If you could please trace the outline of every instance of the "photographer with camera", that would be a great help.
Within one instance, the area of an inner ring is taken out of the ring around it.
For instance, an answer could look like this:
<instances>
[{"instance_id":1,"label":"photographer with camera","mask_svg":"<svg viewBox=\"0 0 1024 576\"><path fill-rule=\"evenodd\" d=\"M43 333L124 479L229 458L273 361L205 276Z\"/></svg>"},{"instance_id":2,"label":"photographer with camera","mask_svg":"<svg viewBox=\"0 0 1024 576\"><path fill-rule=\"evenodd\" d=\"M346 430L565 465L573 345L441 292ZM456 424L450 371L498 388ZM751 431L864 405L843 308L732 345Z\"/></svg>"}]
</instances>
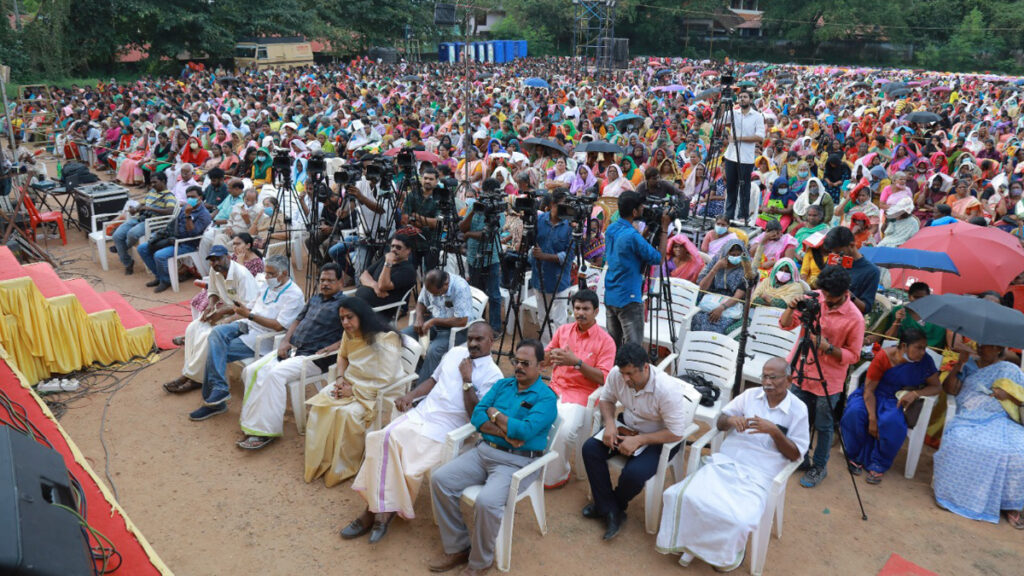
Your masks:
<instances>
[{"instance_id":1,"label":"photographer with camera","mask_svg":"<svg viewBox=\"0 0 1024 576\"><path fill-rule=\"evenodd\" d=\"M438 255L428 248L435 243L440 212L440 202L438 196L435 192L438 188L439 177L436 169L428 168L423 171L420 178L420 185L419 190L414 189L410 191L405 200L402 210L401 223L402 227L413 226L419 229L422 233L422 238L414 249L414 266L419 267L422 262L426 271L432 270L438 266ZM454 195L454 190L444 190L447 195Z\"/></svg>"},{"instance_id":2,"label":"photographer with camera","mask_svg":"<svg viewBox=\"0 0 1024 576\"><path fill-rule=\"evenodd\" d=\"M386 215L388 209L387 202L379 190L379 175L377 171L366 170L365 166L373 161L372 156L364 155L357 163L346 166L345 170L336 174L335 178L338 188L345 191L336 216L344 221L354 222L361 233L345 236L328 250L329 257L339 264L347 277L354 279L359 277L357 271L365 268L368 250L364 239L379 236L381 228L388 226ZM385 235L390 236L394 230L388 229Z\"/></svg>"},{"instance_id":3,"label":"photographer with camera","mask_svg":"<svg viewBox=\"0 0 1024 576\"><path fill-rule=\"evenodd\" d=\"M650 196L661 199L679 195L680 191L670 182L662 178L658 168L653 166L647 168L644 172L644 181L637 186L636 191L644 201Z\"/></svg>"},{"instance_id":4,"label":"photographer with camera","mask_svg":"<svg viewBox=\"0 0 1024 576\"><path fill-rule=\"evenodd\" d=\"M477 199L468 206L466 215L459 224L459 230L466 236L467 255L470 285L484 291L488 297L488 322L495 334L499 336L502 329L502 309L503 299L501 293L501 260L499 236L505 222L504 210L507 206L498 181L489 178L483 181L481 197Z\"/></svg>"},{"instance_id":5,"label":"photographer with camera","mask_svg":"<svg viewBox=\"0 0 1024 576\"><path fill-rule=\"evenodd\" d=\"M840 266L849 272L851 299L858 309L865 317L869 315L874 305L876 293L880 278L880 270L876 265L864 258L856 246L854 234L848 227L835 227L828 231L824 239L823 246L825 251L829 253L827 264Z\"/></svg>"},{"instance_id":6,"label":"photographer with camera","mask_svg":"<svg viewBox=\"0 0 1024 576\"><path fill-rule=\"evenodd\" d=\"M531 251L532 269L530 288L537 303L541 323L545 321L545 311L551 310L546 315L548 322L547 326L541 326L540 338L545 344L551 340L553 334L567 319L567 302L571 279L570 271L573 260L571 230L571 223L563 214L567 216L566 189L560 188L551 192L551 206L549 211L541 213L537 218L536 231L536 244Z\"/></svg>"},{"instance_id":7,"label":"photographer with camera","mask_svg":"<svg viewBox=\"0 0 1024 576\"><path fill-rule=\"evenodd\" d=\"M728 145L725 152L724 167L727 187L725 217L731 221L734 217L745 222L749 215L749 208L751 177L755 155L755 145L763 142L766 134L764 116L751 106L753 98L749 91L745 90L738 94L739 113L734 109L727 112L726 125L732 127L734 131L730 130L728 137ZM737 195L739 202L739 207L737 212Z\"/></svg>"},{"instance_id":8,"label":"photographer with camera","mask_svg":"<svg viewBox=\"0 0 1024 576\"><path fill-rule=\"evenodd\" d=\"M806 457L801 468L807 471L800 481L801 486L813 488L827 477L827 468L835 425L833 409L842 396L849 366L859 361L865 333L864 319L850 292L851 277L847 270L839 266L830 265L824 268L817 280L819 292L812 292L792 298L779 320L782 329L792 330L798 327L808 335L816 349L820 363L815 364L815 354L809 350L804 359L796 359L797 365L803 360L803 372L797 374L791 391L806 404L811 418L811 424L817 432L814 443L813 462ZM800 345L799 340L787 359L792 363Z\"/></svg>"},{"instance_id":9,"label":"photographer with camera","mask_svg":"<svg viewBox=\"0 0 1024 576\"><path fill-rule=\"evenodd\" d=\"M625 343L642 344L644 323L642 302L644 271L661 262L662 254L666 251L667 237L666 231L671 221L671 212L666 210L662 212L660 230L657 238L651 238L650 244L634 226L634 221L643 214L643 201L637 192L624 192L619 198L620 219L610 225L605 232L606 254L605 298L608 331L619 348ZM659 248L654 247L655 242Z\"/></svg>"}]
</instances>

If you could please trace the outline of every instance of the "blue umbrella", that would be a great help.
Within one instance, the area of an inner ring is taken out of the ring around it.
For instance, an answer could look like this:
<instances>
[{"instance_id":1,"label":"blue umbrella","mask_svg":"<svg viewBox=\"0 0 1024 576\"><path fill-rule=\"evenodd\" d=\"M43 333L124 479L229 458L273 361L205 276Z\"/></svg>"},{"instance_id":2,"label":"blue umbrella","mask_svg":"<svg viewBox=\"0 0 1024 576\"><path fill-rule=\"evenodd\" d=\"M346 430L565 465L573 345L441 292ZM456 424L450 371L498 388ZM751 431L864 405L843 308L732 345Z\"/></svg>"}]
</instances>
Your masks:
<instances>
[{"instance_id":1,"label":"blue umbrella","mask_svg":"<svg viewBox=\"0 0 1024 576\"><path fill-rule=\"evenodd\" d=\"M524 85L531 87L539 88L550 89L550 85L546 81L541 78L537 77L528 78L524 81Z\"/></svg>"},{"instance_id":2,"label":"blue umbrella","mask_svg":"<svg viewBox=\"0 0 1024 576\"><path fill-rule=\"evenodd\" d=\"M626 114L621 114L612 119L611 122L617 124L623 122L642 121L642 117L636 114L630 113L624 113Z\"/></svg>"},{"instance_id":3,"label":"blue umbrella","mask_svg":"<svg viewBox=\"0 0 1024 576\"><path fill-rule=\"evenodd\" d=\"M960 275L956 266L948 254L944 252L936 252L916 249L889 247L863 247L860 251L869 261L880 267L891 268L898 268L922 270L932 272L945 272Z\"/></svg>"}]
</instances>

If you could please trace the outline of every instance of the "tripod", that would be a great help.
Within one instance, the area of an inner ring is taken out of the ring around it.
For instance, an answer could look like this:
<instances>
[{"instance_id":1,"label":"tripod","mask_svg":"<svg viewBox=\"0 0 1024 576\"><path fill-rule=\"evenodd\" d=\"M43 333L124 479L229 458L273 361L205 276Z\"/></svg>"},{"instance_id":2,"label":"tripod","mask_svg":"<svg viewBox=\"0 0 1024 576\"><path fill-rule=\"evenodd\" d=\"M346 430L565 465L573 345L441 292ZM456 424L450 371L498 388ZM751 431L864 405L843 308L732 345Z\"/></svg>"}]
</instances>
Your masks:
<instances>
[{"instance_id":1,"label":"tripod","mask_svg":"<svg viewBox=\"0 0 1024 576\"><path fill-rule=\"evenodd\" d=\"M269 249L275 232L284 232L286 236L284 243L285 255L293 266L292 234L303 233L309 238L318 233L315 215L318 209L316 197L310 195L311 201L308 213L302 209L303 201L292 185L290 163L285 155L281 154L274 159L273 171L278 203L271 216L271 221L263 244ZM315 288L316 264L312 251L307 249L305 268L305 294L312 294ZM298 227L293 220L293 214L297 214L300 220ZM278 228L280 224L284 224L282 228ZM293 210L297 205L299 210Z\"/></svg>"},{"instance_id":2,"label":"tripod","mask_svg":"<svg viewBox=\"0 0 1024 576\"><path fill-rule=\"evenodd\" d=\"M652 302L654 298L658 298L658 306L648 308L649 320L646 324L649 344L648 354L652 361L657 364L657 341L658 325L663 321L667 322L669 333L669 341L671 345L669 353L675 353L679 337L675 316L672 293L672 285L667 264L667 254L659 266L660 276L657 280L659 290L656 294L650 266L644 273L644 279L648 292L648 303ZM649 223L652 234L649 239L656 249L660 247L656 245L662 232L660 219L653 219ZM663 308L666 312L666 318L657 317L657 312Z\"/></svg>"},{"instance_id":3,"label":"tripod","mask_svg":"<svg viewBox=\"0 0 1024 576\"><path fill-rule=\"evenodd\" d=\"M711 139L706 158L703 186L706 190L698 195L698 202L702 196L705 200L703 217L696 236L698 242L709 228L708 220L713 181L712 175L721 167L724 158L723 148L728 149L727 139L725 135L725 128L730 128L730 134L736 135L735 122L735 116L733 108L734 98L731 87L732 81L732 73L722 74L721 96L713 116ZM738 158L738 143L734 143L736 149ZM742 190L742 181L739 186ZM728 115L728 126L726 117Z\"/></svg>"},{"instance_id":4,"label":"tripod","mask_svg":"<svg viewBox=\"0 0 1024 576\"><path fill-rule=\"evenodd\" d=\"M806 377L805 372L808 354L812 355L815 368L831 413L835 412L835 405L829 394L827 384L822 371L817 347L814 336L820 339L821 332L819 313L801 315L802 327L800 340L795 354L791 362L790 367L796 374L797 387L802 389L802 385ZM853 472L847 465L848 470L862 516L862 520L868 520L859 492ZM848 453L841 431L839 437L841 447L845 458ZM820 437L816 440L820 442Z\"/></svg>"},{"instance_id":5,"label":"tripod","mask_svg":"<svg viewBox=\"0 0 1024 576\"><path fill-rule=\"evenodd\" d=\"M587 263L580 247L585 245L584 240L584 230L587 212L577 208L573 213L571 226L570 242L566 254L567 263L562 264L554 287L555 291L551 293L551 298L547 298L547 292L544 282L542 266L538 266L541 275L538 277L539 291L544 301L544 314L539 326L539 334L542 338L547 329L553 337L551 311L559 293L558 289L565 274L572 268L572 264L568 262L574 261L577 267L577 281L578 289L587 289L586 278ZM526 240L528 236L524 233L524 246L528 246ZM541 302L537 301L538 311Z\"/></svg>"}]
</instances>

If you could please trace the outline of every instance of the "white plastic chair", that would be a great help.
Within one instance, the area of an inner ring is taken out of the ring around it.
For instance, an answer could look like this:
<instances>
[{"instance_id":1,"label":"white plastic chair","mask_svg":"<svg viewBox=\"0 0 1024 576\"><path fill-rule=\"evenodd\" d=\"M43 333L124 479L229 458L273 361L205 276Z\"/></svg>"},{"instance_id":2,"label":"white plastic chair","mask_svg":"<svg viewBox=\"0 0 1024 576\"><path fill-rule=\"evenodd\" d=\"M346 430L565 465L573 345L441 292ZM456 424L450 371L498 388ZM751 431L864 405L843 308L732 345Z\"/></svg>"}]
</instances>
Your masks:
<instances>
[{"instance_id":1,"label":"white plastic chair","mask_svg":"<svg viewBox=\"0 0 1024 576\"><path fill-rule=\"evenodd\" d=\"M551 443L562 423L560 418L556 418L549 432L545 454L514 473L510 484L508 497L498 533L495 552L495 562L499 571L506 572L510 571L512 541L516 504L529 496L542 536L548 532L544 494L543 478L547 465L558 457L558 453L551 450ZM471 423L448 433L443 462L449 461L459 454L461 447L477 430ZM470 506L475 506L476 500L483 485L467 487L462 493L461 500ZM534 474L538 475L530 485L520 492L521 483ZM432 504L435 518L437 517L436 508L432 492Z\"/></svg>"},{"instance_id":2,"label":"white plastic chair","mask_svg":"<svg viewBox=\"0 0 1024 576\"><path fill-rule=\"evenodd\" d=\"M744 363L743 380L761 384L761 373L765 363L772 358L785 358L795 346L800 333L800 329L785 330L780 327L779 320L784 310L766 306L759 306L754 309L749 326L746 351L747 357Z\"/></svg>"},{"instance_id":3,"label":"white plastic chair","mask_svg":"<svg viewBox=\"0 0 1024 576\"><path fill-rule=\"evenodd\" d=\"M694 419L714 429L718 417L725 405L731 400L738 353L738 343L725 335L707 331L694 331L687 333L680 356L683 361L677 376L687 383L687 371L698 372L719 388L720 394L718 399L711 408L698 404ZM682 477L682 470L676 469L677 477ZM713 448L717 450L717 443Z\"/></svg>"},{"instance_id":4,"label":"white plastic chair","mask_svg":"<svg viewBox=\"0 0 1024 576\"><path fill-rule=\"evenodd\" d=\"M679 353L693 318L698 311L697 302L699 291L698 285L686 280L675 278L669 278L670 303L661 297L662 279L651 279L651 296L648 302L647 320L643 330L643 336L646 343L667 348L670 352Z\"/></svg>"},{"instance_id":5,"label":"white plastic chair","mask_svg":"<svg viewBox=\"0 0 1024 576\"><path fill-rule=\"evenodd\" d=\"M906 464L904 475L905 479L913 479L916 473L916 468L918 464L923 447L928 426L938 395L932 396L921 396L923 402L921 411L915 426L908 429L908 440ZM871 362L864 362L850 374L846 392L847 396L860 387ZM937 368L942 366L942 357L935 351L929 349L925 350L933 360ZM950 420L955 412L955 400L952 409L947 408L946 423ZM895 340L885 341L882 347L887 348L897 345Z\"/></svg>"},{"instance_id":6,"label":"white plastic chair","mask_svg":"<svg viewBox=\"0 0 1024 576\"><path fill-rule=\"evenodd\" d=\"M392 420L390 411L385 418L386 409L385 402L385 394L398 390L403 394L408 394L411 385L417 378L415 367L421 353L421 347L416 340L406 335L402 335L403 348L401 359L404 375L385 390L378 394L375 403L375 419L368 431L380 430ZM293 405L293 413L295 410L294 403L301 399L304 407L305 400L298 387L298 380L294 383L291 383L292 389L291 393ZM337 380L337 364L332 364L328 370L326 378L327 384Z\"/></svg>"},{"instance_id":7,"label":"white plastic chair","mask_svg":"<svg viewBox=\"0 0 1024 576\"><path fill-rule=\"evenodd\" d=\"M781 539L785 504L786 488L789 477L795 472L801 463L801 458L788 464L773 479L759 524L752 533L749 552L750 564L750 571L753 576L761 576L763 572L774 518L777 538ZM691 446L687 475L695 474L702 464L701 451L710 444L720 446L725 434L715 426Z\"/></svg>"},{"instance_id":8,"label":"white plastic chair","mask_svg":"<svg viewBox=\"0 0 1024 576\"><path fill-rule=\"evenodd\" d=\"M96 251L98 261L104 271L109 270L108 265L108 257L107 241L112 240L112 236L105 234L106 226L105 225L96 230L91 231L88 235L89 240L94 244ZM96 214L94 218L113 218L119 216L121 213Z\"/></svg>"},{"instance_id":9,"label":"white plastic chair","mask_svg":"<svg viewBox=\"0 0 1024 576\"><path fill-rule=\"evenodd\" d=\"M449 350L455 347L455 340L457 333L467 329L469 325L477 320L482 319L488 304L488 297L483 291L475 287L470 286L472 301L472 315L468 320L465 326L451 329L450 331ZM410 326L415 323L416 315L416 303L414 302L410 310L409 321ZM426 347L423 348L425 354Z\"/></svg>"},{"instance_id":10,"label":"white plastic chair","mask_svg":"<svg viewBox=\"0 0 1024 576\"><path fill-rule=\"evenodd\" d=\"M208 268L206 262L199 257L198 251L182 254L178 252L181 244L194 241L199 242L202 237L201 235L187 238L178 238L174 240L174 249L172 257L167 260L168 272L170 279L171 287L174 292L180 292L180 284L178 274L178 267L179 261L191 260L195 265L200 274L204 276L208 273Z\"/></svg>"},{"instance_id":11,"label":"white plastic chair","mask_svg":"<svg viewBox=\"0 0 1024 576\"><path fill-rule=\"evenodd\" d=\"M393 303L379 306L373 307L373 311L379 314L384 312L393 311L393 321L396 325L401 313L402 307L408 303L410 297L414 290L414 288L410 288L401 299ZM355 297L356 295L357 289L352 289L342 293L348 297Z\"/></svg>"}]
</instances>

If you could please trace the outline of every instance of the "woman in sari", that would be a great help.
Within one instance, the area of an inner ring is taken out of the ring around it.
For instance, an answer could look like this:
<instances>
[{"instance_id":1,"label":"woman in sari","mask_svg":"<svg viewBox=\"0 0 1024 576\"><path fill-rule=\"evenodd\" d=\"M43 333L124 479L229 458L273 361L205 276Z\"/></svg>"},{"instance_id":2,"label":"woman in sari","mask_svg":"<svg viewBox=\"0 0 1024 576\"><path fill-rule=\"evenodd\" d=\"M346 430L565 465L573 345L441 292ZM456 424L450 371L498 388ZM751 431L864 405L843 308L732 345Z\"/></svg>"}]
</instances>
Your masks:
<instances>
[{"instance_id":1,"label":"woman in sari","mask_svg":"<svg viewBox=\"0 0 1024 576\"><path fill-rule=\"evenodd\" d=\"M771 184L771 192L763 197L762 206L758 216L757 225L764 228L768 222L775 221L779 223L782 230L788 230L793 220L793 207L798 196L790 187L788 179L784 176L780 176Z\"/></svg>"},{"instance_id":2,"label":"woman in sari","mask_svg":"<svg viewBox=\"0 0 1024 576\"><path fill-rule=\"evenodd\" d=\"M148 187L151 181L151 177L153 173L161 172L173 165L173 154L169 136L166 132L159 133L157 143L152 149L150 160L144 163L141 168L143 173L144 185Z\"/></svg>"},{"instance_id":3,"label":"woman in sari","mask_svg":"<svg viewBox=\"0 0 1024 576\"><path fill-rule=\"evenodd\" d=\"M713 258L717 257L721 249L730 241L734 239L738 239L745 244L748 239L748 235L740 229L730 227L729 222L724 215L719 215L715 220L713 228L706 233L701 242L701 251Z\"/></svg>"},{"instance_id":4,"label":"woman in sari","mask_svg":"<svg viewBox=\"0 0 1024 576\"><path fill-rule=\"evenodd\" d=\"M903 198L896 204L890 207L886 212L886 225L884 230L883 237L877 246L899 247L920 230L920 223L913 215L913 201L909 198Z\"/></svg>"},{"instance_id":5,"label":"woman in sari","mask_svg":"<svg viewBox=\"0 0 1024 576\"><path fill-rule=\"evenodd\" d=\"M793 207L793 212L797 219L789 231L794 233L802 225L807 226L806 218L807 209L814 204L822 208L822 220L814 225L824 224L830 227L834 211L834 206L831 196L825 192L819 178L810 177L803 192L798 195Z\"/></svg>"},{"instance_id":6,"label":"woman in sari","mask_svg":"<svg viewBox=\"0 0 1024 576\"><path fill-rule=\"evenodd\" d=\"M225 142L219 146L222 152L221 157L221 161L218 167L227 174L231 175L235 175L235 169L240 161L239 156L233 151L229 142Z\"/></svg>"},{"instance_id":7,"label":"woman in sari","mask_svg":"<svg viewBox=\"0 0 1024 576\"><path fill-rule=\"evenodd\" d=\"M801 280L797 263L791 258L787 257L779 260L772 268L767 277L759 282L752 295L752 304L784 309L793 298L802 295L805 290Z\"/></svg>"},{"instance_id":8,"label":"woman in sari","mask_svg":"<svg viewBox=\"0 0 1024 576\"><path fill-rule=\"evenodd\" d=\"M624 191L633 191L635 189L632 183L622 175L621 168L615 164L610 164L606 172L606 178L603 183L602 192L602 196L617 197Z\"/></svg>"},{"instance_id":9,"label":"woman in sari","mask_svg":"<svg viewBox=\"0 0 1024 576\"><path fill-rule=\"evenodd\" d=\"M620 167L622 170L623 176L633 185L634 189L643 181L643 172L638 168L634 159L630 156L625 156L620 162Z\"/></svg>"},{"instance_id":10,"label":"woman in sari","mask_svg":"<svg viewBox=\"0 0 1024 576\"><path fill-rule=\"evenodd\" d=\"M959 179L955 185L954 192L947 197L944 203L951 207L953 217L965 221L974 216L981 215L982 210L982 206L979 200L971 194L970 182L965 179Z\"/></svg>"},{"instance_id":11,"label":"woman in sari","mask_svg":"<svg viewBox=\"0 0 1024 576\"><path fill-rule=\"evenodd\" d=\"M668 239L666 250L668 257L663 260L663 265L652 266L652 276L661 277L663 269L667 271L670 277L682 279L692 282L696 282L699 274L704 266L704 262L700 253L690 239L685 234L677 234Z\"/></svg>"},{"instance_id":12,"label":"woman in sari","mask_svg":"<svg viewBox=\"0 0 1024 576\"><path fill-rule=\"evenodd\" d=\"M118 161L116 180L122 184L127 186L131 186L136 184L143 180L143 174L140 166L149 149L148 144L149 141L143 133L142 128L136 128L131 139L129 146L119 158ZM156 139L156 134L152 133L153 143Z\"/></svg>"},{"instance_id":13,"label":"woman in sari","mask_svg":"<svg viewBox=\"0 0 1024 576\"><path fill-rule=\"evenodd\" d=\"M842 195L842 188L845 182L849 181L851 177L851 171L849 165L843 160L843 156L841 152L831 152L824 165L823 176L823 181L825 190L831 197L834 205L838 205Z\"/></svg>"},{"instance_id":14,"label":"woman in sari","mask_svg":"<svg viewBox=\"0 0 1024 576\"><path fill-rule=\"evenodd\" d=\"M339 314L344 332L337 358L337 379L308 401L310 409L307 421L305 444L305 481L309 482L323 475L327 486L332 486L356 475L362 459L366 431L375 418L374 407L378 396L383 396L386 402L392 402L405 392L392 386L401 376L402 340L398 333L380 319L366 302L358 298L345 298L340 305Z\"/></svg>"},{"instance_id":15,"label":"woman in sari","mask_svg":"<svg viewBox=\"0 0 1024 576\"><path fill-rule=\"evenodd\" d=\"M566 158L557 158L554 168L547 173L547 180L544 186L549 190L553 190L559 188L568 188L571 184L575 176L572 172L568 171L566 167Z\"/></svg>"},{"instance_id":16,"label":"woman in sari","mask_svg":"<svg viewBox=\"0 0 1024 576\"><path fill-rule=\"evenodd\" d=\"M914 329L901 330L898 346L880 349L868 367L864 383L848 396L840 427L847 451L849 468L858 475L866 468L868 484L879 484L900 450L907 435L908 425L904 412L921 397L938 395L941 387L938 370L933 360L927 353L927 338L922 331ZM906 393L897 397L902 390Z\"/></svg>"},{"instance_id":17,"label":"woman in sari","mask_svg":"<svg viewBox=\"0 0 1024 576\"><path fill-rule=\"evenodd\" d=\"M581 163L578 167L575 174L570 183L569 190L571 195L578 196L587 194L590 189L597 186L597 181L590 167L585 164Z\"/></svg>"},{"instance_id":18,"label":"woman in sari","mask_svg":"<svg viewBox=\"0 0 1024 576\"><path fill-rule=\"evenodd\" d=\"M963 351L943 385L945 392L956 397L957 410L954 418L946 425L940 449L934 456L933 487L937 503L942 507L966 518L998 524L1001 510L1013 528L1024 529L1021 511L1024 506L1024 428L1009 412L1015 410L1019 416L1021 396L1015 393L1024 385L1024 375L1017 366L1002 360L1003 346L979 345L976 360Z\"/></svg>"},{"instance_id":19,"label":"woman in sari","mask_svg":"<svg viewBox=\"0 0 1024 576\"><path fill-rule=\"evenodd\" d=\"M253 182L253 188L259 191L263 185L272 183L272 172L273 160L267 148L261 147L257 150L255 159L252 165L250 176Z\"/></svg>"},{"instance_id":20,"label":"woman in sari","mask_svg":"<svg viewBox=\"0 0 1024 576\"><path fill-rule=\"evenodd\" d=\"M780 223L776 221L771 221L766 224L765 232L751 243L756 246L754 258L754 262L758 269L760 280L765 280L773 270L777 262L785 258L796 259L796 248L798 244L796 239L787 233L783 233Z\"/></svg>"},{"instance_id":21,"label":"woman in sari","mask_svg":"<svg viewBox=\"0 0 1024 576\"><path fill-rule=\"evenodd\" d=\"M901 171L896 171L892 176L891 183L882 190L880 197L880 209L887 210L905 198L913 198L913 193L908 184L908 177L906 173Z\"/></svg>"},{"instance_id":22,"label":"woman in sari","mask_svg":"<svg viewBox=\"0 0 1024 576\"><path fill-rule=\"evenodd\" d=\"M696 331L711 331L724 334L733 323L740 319L743 307L742 303L746 290L745 278L753 278L753 272L742 240L733 239L723 246L718 256L706 266L699 278L699 288L704 293L698 304L700 310L693 318L690 329Z\"/></svg>"}]
</instances>

